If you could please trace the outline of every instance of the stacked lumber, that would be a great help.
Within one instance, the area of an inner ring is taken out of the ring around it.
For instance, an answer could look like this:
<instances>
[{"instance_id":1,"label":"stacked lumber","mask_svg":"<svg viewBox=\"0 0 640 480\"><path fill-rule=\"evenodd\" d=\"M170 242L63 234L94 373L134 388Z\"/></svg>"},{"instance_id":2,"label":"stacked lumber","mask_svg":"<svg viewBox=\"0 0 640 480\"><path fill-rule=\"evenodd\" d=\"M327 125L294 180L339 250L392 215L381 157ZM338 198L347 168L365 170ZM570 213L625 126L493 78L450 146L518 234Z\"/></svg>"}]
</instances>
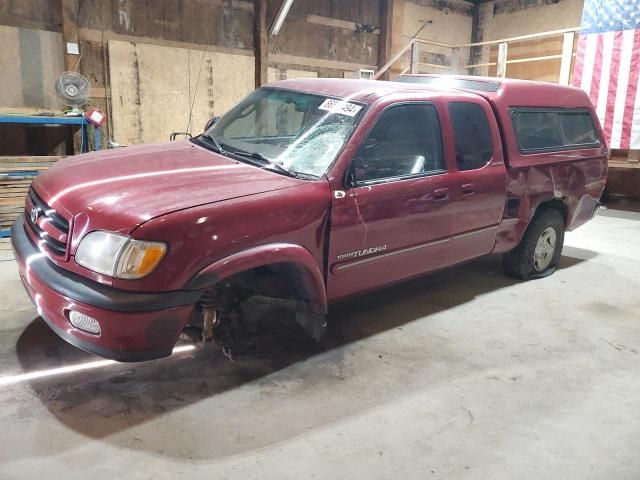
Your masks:
<instances>
[{"instance_id":1,"label":"stacked lumber","mask_svg":"<svg viewBox=\"0 0 640 480\"><path fill-rule=\"evenodd\" d=\"M34 176L50 167L54 162L61 158L56 156L40 156L22 157L0 157L0 236L6 236L15 218L21 213L24 208L24 203L29 187Z\"/></svg>"},{"instance_id":2,"label":"stacked lumber","mask_svg":"<svg viewBox=\"0 0 640 480\"><path fill-rule=\"evenodd\" d=\"M610 155L609 166L613 168L640 168L640 150L612 150Z\"/></svg>"}]
</instances>

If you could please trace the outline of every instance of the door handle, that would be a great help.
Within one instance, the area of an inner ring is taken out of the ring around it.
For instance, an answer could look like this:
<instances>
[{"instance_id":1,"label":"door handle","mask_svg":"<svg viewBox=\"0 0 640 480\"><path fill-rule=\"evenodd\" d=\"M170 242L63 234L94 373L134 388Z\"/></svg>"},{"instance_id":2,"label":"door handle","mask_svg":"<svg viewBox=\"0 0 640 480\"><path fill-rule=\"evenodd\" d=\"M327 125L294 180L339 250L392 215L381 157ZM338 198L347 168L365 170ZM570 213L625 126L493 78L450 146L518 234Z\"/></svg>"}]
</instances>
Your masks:
<instances>
[{"instance_id":1,"label":"door handle","mask_svg":"<svg viewBox=\"0 0 640 480\"><path fill-rule=\"evenodd\" d=\"M467 184L463 184L462 187L462 194L466 196L469 195L471 195L475 193L474 185L473 183L469 183Z\"/></svg>"},{"instance_id":2,"label":"door handle","mask_svg":"<svg viewBox=\"0 0 640 480\"><path fill-rule=\"evenodd\" d=\"M445 200L449 198L449 189L447 188L442 188L434 190L432 197L433 200L437 201L441 200Z\"/></svg>"}]
</instances>

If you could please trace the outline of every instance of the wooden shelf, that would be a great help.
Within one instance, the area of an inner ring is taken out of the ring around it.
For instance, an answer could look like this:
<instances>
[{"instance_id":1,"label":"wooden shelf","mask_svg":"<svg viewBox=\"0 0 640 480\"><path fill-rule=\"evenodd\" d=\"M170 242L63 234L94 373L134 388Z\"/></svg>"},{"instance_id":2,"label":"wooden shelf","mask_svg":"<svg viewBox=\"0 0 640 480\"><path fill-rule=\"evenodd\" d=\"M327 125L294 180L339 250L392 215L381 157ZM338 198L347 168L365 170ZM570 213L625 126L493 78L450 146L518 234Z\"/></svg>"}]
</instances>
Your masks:
<instances>
[{"instance_id":1,"label":"wooden shelf","mask_svg":"<svg viewBox=\"0 0 640 480\"><path fill-rule=\"evenodd\" d=\"M640 162L617 161L615 161L611 160L608 164L610 168L619 168L636 169L640 168Z\"/></svg>"}]
</instances>

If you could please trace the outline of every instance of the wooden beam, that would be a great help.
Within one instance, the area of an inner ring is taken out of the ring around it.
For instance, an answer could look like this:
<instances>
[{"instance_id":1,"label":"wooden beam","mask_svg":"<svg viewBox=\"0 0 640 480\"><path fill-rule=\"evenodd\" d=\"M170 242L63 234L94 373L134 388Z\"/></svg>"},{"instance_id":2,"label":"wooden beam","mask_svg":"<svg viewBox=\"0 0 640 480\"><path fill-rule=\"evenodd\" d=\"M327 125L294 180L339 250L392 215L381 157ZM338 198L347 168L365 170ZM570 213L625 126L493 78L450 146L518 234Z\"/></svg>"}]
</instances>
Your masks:
<instances>
[{"instance_id":1,"label":"wooden beam","mask_svg":"<svg viewBox=\"0 0 640 480\"><path fill-rule=\"evenodd\" d=\"M508 43L503 42L499 44L499 48L497 66L497 77L502 77L502 78L506 77L508 53Z\"/></svg>"},{"instance_id":2,"label":"wooden beam","mask_svg":"<svg viewBox=\"0 0 640 480\"><path fill-rule=\"evenodd\" d=\"M419 55L419 46L415 41L412 45L411 50L411 57L410 70L412 74L416 74L419 73L418 71Z\"/></svg>"},{"instance_id":3,"label":"wooden beam","mask_svg":"<svg viewBox=\"0 0 640 480\"><path fill-rule=\"evenodd\" d=\"M491 0L480 3L475 3L473 7L473 21L471 42L476 43L486 41L492 38L494 18L494 1ZM481 65L489 63L490 55L490 46L479 46L477 47L471 47L469 53L469 64ZM472 70L469 74L487 76L489 72L488 66L481 66Z\"/></svg>"},{"instance_id":4,"label":"wooden beam","mask_svg":"<svg viewBox=\"0 0 640 480\"><path fill-rule=\"evenodd\" d=\"M417 38L413 39L410 37L406 37L406 41L408 42L412 40L417 43L428 45L437 46L445 48L459 48L459 46L453 44L435 41Z\"/></svg>"},{"instance_id":5,"label":"wooden beam","mask_svg":"<svg viewBox=\"0 0 640 480\"><path fill-rule=\"evenodd\" d=\"M460 49L458 48L454 48L452 49L451 60L451 69L452 73L460 73Z\"/></svg>"},{"instance_id":6,"label":"wooden beam","mask_svg":"<svg viewBox=\"0 0 640 480\"><path fill-rule=\"evenodd\" d=\"M380 68L375 76L375 79L387 79L391 76L388 71L393 65L396 62L410 49L412 48L416 41L414 40L396 54Z\"/></svg>"},{"instance_id":7,"label":"wooden beam","mask_svg":"<svg viewBox=\"0 0 640 480\"><path fill-rule=\"evenodd\" d=\"M330 27L353 31L357 31L359 25L355 22L317 15L310 14L306 16L306 22ZM380 28L375 28L370 34L379 35L380 33Z\"/></svg>"},{"instance_id":8,"label":"wooden beam","mask_svg":"<svg viewBox=\"0 0 640 480\"><path fill-rule=\"evenodd\" d=\"M62 18L62 27L64 52L64 63L66 71L77 71L80 55L69 52L79 48L78 42L79 38L79 30L77 18L77 0L60 0L61 4Z\"/></svg>"},{"instance_id":9,"label":"wooden beam","mask_svg":"<svg viewBox=\"0 0 640 480\"><path fill-rule=\"evenodd\" d=\"M168 40L150 37L120 34L109 31L103 31L85 28L79 28L79 35L81 40L100 43L103 41L115 40L139 44L147 44L159 46L182 48L186 48L203 51L203 43L196 43ZM214 45L207 45L207 52L216 52L250 56L254 56L253 48L240 49L240 48L225 47Z\"/></svg>"},{"instance_id":10,"label":"wooden beam","mask_svg":"<svg viewBox=\"0 0 640 480\"><path fill-rule=\"evenodd\" d=\"M462 69L469 69L473 68L486 67L495 66L498 64L495 62L487 62L485 63L475 64L471 64L463 66Z\"/></svg>"},{"instance_id":11,"label":"wooden beam","mask_svg":"<svg viewBox=\"0 0 640 480\"><path fill-rule=\"evenodd\" d=\"M312 67L325 68L339 70L355 71L359 69L375 69L377 66L340 61L323 59L282 54L274 54L269 56L270 64L279 64L298 65Z\"/></svg>"},{"instance_id":12,"label":"wooden beam","mask_svg":"<svg viewBox=\"0 0 640 480\"><path fill-rule=\"evenodd\" d=\"M254 9L254 23L255 77L255 87L257 88L268 82L268 47L269 43L268 36L267 11L268 7L267 0L255 0Z\"/></svg>"},{"instance_id":13,"label":"wooden beam","mask_svg":"<svg viewBox=\"0 0 640 480\"><path fill-rule=\"evenodd\" d=\"M519 59L507 60L505 64L514 64L534 62L554 60L562 59L562 55L558 54L553 55L549 55L523 58Z\"/></svg>"},{"instance_id":14,"label":"wooden beam","mask_svg":"<svg viewBox=\"0 0 640 480\"><path fill-rule=\"evenodd\" d=\"M569 85L570 81L570 77L571 65L573 57L574 40L575 34L574 32L568 32L564 34L560 72L559 79L559 83L562 85Z\"/></svg>"},{"instance_id":15,"label":"wooden beam","mask_svg":"<svg viewBox=\"0 0 640 480\"><path fill-rule=\"evenodd\" d=\"M378 61L378 68L381 69L393 59L395 55L405 47L405 42L403 34L404 8L404 0L381 0L380 5L380 15L381 19L380 24L379 50ZM399 72L398 68L392 72L392 67L380 77L384 79L394 78Z\"/></svg>"},{"instance_id":16,"label":"wooden beam","mask_svg":"<svg viewBox=\"0 0 640 480\"><path fill-rule=\"evenodd\" d=\"M380 0L380 31L378 57L378 69L381 69L389 60L391 56L390 53L391 50L390 45L390 36L392 32L392 26L391 21L393 13L392 8L393 0Z\"/></svg>"},{"instance_id":17,"label":"wooden beam","mask_svg":"<svg viewBox=\"0 0 640 480\"><path fill-rule=\"evenodd\" d=\"M452 70L450 66L446 65L437 64L431 63L418 63L419 66L421 66L436 69ZM456 72L451 72L454 73Z\"/></svg>"},{"instance_id":18,"label":"wooden beam","mask_svg":"<svg viewBox=\"0 0 640 480\"><path fill-rule=\"evenodd\" d=\"M581 27L571 27L573 28L568 28L544 32L519 36L480 42L471 43L456 45L457 47L464 48L489 45L498 45L505 42L512 42L512 43L525 41L534 39L538 39L561 35L570 32L579 32Z\"/></svg>"}]
</instances>

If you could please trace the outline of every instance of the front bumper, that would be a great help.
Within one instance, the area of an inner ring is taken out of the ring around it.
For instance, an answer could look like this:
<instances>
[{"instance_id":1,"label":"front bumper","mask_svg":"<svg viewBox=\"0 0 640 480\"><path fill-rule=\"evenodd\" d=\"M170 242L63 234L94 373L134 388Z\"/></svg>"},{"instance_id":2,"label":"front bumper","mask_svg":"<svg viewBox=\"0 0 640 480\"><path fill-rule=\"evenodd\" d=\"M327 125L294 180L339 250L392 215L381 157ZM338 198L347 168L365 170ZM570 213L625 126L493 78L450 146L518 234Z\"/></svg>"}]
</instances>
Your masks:
<instances>
[{"instance_id":1,"label":"front bumper","mask_svg":"<svg viewBox=\"0 0 640 480\"><path fill-rule=\"evenodd\" d=\"M24 287L37 309L39 314L54 332L66 341L79 348L103 357L128 362L149 360L170 355L180 333L189 319L194 306L201 295L201 291L182 291L150 293L144 292L129 292L108 287L56 266L33 244L24 229L24 221L21 215L12 226L12 245ZM73 327L68 319L68 313L73 310L89 315L99 321L101 331L97 336Z\"/></svg>"}]
</instances>

